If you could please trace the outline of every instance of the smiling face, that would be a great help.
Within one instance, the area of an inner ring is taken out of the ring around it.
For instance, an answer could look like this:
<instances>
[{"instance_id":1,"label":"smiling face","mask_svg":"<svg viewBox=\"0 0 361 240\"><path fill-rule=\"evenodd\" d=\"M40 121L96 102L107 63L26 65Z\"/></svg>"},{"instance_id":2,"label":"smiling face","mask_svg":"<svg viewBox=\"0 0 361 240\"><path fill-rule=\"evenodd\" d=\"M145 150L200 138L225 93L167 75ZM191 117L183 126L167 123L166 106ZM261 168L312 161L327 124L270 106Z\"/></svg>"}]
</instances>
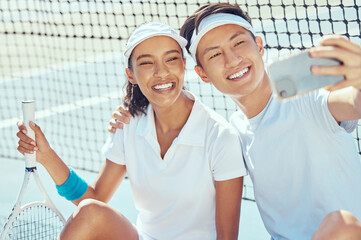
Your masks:
<instances>
[{"instance_id":1,"label":"smiling face","mask_svg":"<svg viewBox=\"0 0 361 240\"><path fill-rule=\"evenodd\" d=\"M185 64L185 60L182 55L182 51L178 43L172 38L165 36L157 36L145 40L135 47L132 53L130 61L131 61L132 65L131 69L126 69L129 80L132 84L137 84L143 94L153 106L153 108L157 106L162 107L170 106L178 100L184 83Z\"/></svg>"},{"instance_id":2,"label":"smiling face","mask_svg":"<svg viewBox=\"0 0 361 240\"><path fill-rule=\"evenodd\" d=\"M268 84L268 80L264 68L264 63L262 58L264 53L263 43L260 37L254 38L252 34L241 26L233 24L228 24L214 28L204 35L200 41L197 48L197 57L201 66L196 65L195 70L204 82L211 82L219 90L223 93L236 98L247 96L261 89L261 84Z\"/></svg>"}]
</instances>

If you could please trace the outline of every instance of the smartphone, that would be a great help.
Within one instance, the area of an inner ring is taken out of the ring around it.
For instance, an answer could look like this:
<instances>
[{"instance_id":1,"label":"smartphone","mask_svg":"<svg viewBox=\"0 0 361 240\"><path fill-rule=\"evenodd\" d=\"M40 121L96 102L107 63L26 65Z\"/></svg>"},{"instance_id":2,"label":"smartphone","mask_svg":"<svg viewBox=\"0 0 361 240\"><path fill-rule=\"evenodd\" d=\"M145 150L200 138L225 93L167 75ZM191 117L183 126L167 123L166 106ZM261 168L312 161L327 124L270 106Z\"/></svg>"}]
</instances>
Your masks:
<instances>
[{"instance_id":1,"label":"smartphone","mask_svg":"<svg viewBox=\"0 0 361 240\"><path fill-rule=\"evenodd\" d=\"M268 65L268 73L273 92L280 99L285 99L307 93L313 90L336 83L344 79L343 75L337 76L315 75L311 74L311 65L330 66L339 65L342 63L336 59L324 58L312 58L309 54L309 49L301 52L285 57L273 62Z\"/></svg>"}]
</instances>

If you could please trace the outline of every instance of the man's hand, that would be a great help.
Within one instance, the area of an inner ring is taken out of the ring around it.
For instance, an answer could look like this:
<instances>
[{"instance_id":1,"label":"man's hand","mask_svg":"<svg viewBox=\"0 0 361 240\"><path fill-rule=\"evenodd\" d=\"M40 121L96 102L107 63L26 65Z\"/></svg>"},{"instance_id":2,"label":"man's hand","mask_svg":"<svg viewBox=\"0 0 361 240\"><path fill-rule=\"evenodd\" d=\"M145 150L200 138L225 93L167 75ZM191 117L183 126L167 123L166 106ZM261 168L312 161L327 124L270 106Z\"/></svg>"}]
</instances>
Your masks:
<instances>
[{"instance_id":1,"label":"man's hand","mask_svg":"<svg viewBox=\"0 0 361 240\"><path fill-rule=\"evenodd\" d=\"M334 58L342 62L343 64L336 66L312 66L311 72L316 75L342 75L346 78L342 81L337 83L326 88L330 91L332 91L352 86L358 89L361 89L361 48L359 45L352 42L348 39L339 35L331 35L323 38L320 42L320 46L312 48L310 51L311 56L314 57Z\"/></svg>"},{"instance_id":2,"label":"man's hand","mask_svg":"<svg viewBox=\"0 0 361 240\"><path fill-rule=\"evenodd\" d=\"M127 111L123 106L118 106L116 110L113 112L112 116L113 118L109 121L109 125L108 130L110 133L115 133L116 129L123 129L123 125L125 124L129 124L130 120L130 118L133 116L129 113L128 109Z\"/></svg>"}]
</instances>

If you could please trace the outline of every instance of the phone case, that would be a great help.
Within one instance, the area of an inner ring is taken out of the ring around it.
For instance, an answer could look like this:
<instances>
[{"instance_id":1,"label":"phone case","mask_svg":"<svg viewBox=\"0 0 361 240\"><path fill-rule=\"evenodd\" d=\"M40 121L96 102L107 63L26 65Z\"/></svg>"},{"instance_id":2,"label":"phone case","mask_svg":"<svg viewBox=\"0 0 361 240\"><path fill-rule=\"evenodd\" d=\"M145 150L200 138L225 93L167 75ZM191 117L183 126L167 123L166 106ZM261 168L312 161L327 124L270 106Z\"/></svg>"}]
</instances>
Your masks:
<instances>
[{"instance_id":1,"label":"phone case","mask_svg":"<svg viewBox=\"0 0 361 240\"><path fill-rule=\"evenodd\" d=\"M309 92L310 91L329 85L331 85L344 79L344 76L337 76L315 75L311 73L311 65L329 66L340 65L339 61L335 59L323 58L314 58L310 57L308 49L299 53L282 58L268 65L268 73L273 91L276 96L281 99L285 99Z\"/></svg>"}]
</instances>

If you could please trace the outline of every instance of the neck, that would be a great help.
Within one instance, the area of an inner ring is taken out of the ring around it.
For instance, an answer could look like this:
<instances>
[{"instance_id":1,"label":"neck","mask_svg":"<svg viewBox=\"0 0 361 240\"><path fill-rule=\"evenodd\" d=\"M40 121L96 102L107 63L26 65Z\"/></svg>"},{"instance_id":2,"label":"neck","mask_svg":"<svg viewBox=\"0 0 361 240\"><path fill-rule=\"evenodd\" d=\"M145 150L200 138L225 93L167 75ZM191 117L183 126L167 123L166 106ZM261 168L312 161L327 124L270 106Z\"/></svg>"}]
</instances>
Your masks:
<instances>
[{"instance_id":1,"label":"neck","mask_svg":"<svg viewBox=\"0 0 361 240\"><path fill-rule=\"evenodd\" d=\"M252 118L258 115L267 105L271 97L272 93L272 91L267 74L265 72L265 74L262 81L253 92L247 95L237 96L232 97L233 100L245 115L248 119Z\"/></svg>"},{"instance_id":2,"label":"neck","mask_svg":"<svg viewBox=\"0 0 361 240\"><path fill-rule=\"evenodd\" d=\"M194 102L190 99L182 92L177 100L172 106L168 107L155 107L153 108L155 115L155 123L157 131L162 131L160 132L165 133L176 130L180 131L183 127L187 121L191 112Z\"/></svg>"}]
</instances>

